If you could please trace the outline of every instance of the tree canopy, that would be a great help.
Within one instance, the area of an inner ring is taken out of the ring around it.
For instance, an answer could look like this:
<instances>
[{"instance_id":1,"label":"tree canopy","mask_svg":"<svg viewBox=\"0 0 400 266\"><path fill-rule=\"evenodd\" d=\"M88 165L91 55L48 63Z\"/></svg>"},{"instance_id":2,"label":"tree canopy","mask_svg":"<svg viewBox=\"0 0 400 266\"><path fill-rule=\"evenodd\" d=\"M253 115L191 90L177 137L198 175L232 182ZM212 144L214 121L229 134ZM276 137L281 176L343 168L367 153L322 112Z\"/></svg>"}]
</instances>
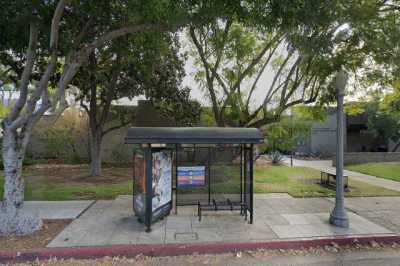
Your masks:
<instances>
[{"instance_id":1,"label":"tree canopy","mask_svg":"<svg viewBox=\"0 0 400 266\"><path fill-rule=\"evenodd\" d=\"M213 112L218 125L261 126L278 119L286 109L296 104L316 101L327 102L334 100L332 78L336 70L344 67L355 74L362 67L380 82L384 76L392 87L398 79L399 69L399 31L398 26L399 0L366 1L362 0L351 1L261 0L256 1L206 0L102 0L98 1L82 0L60 0L56 1L40 0L12 0L3 4L0 10L0 76L3 83L12 84L20 94L10 111L2 121L3 136L2 149L5 179L4 199L2 203L4 214L0 215L0 233L28 233L40 226L40 221L31 217L22 217L19 212L24 201L24 179L22 175L22 164L32 130L43 115L50 110L58 116L67 106L65 95L77 73L85 67L92 55L115 47L113 41L128 35L136 36L130 41L139 41L146 33L173 33L188 27L204 71L204 80L213 104ZM261 86L267 96L258 107L251 106L253 91L250 79L257 85L257 75L269 64L265 69L274 70L273 86ZM175 105L175 99L183 99L189 94L186 89L177 94L170 94L169 112L185 111L185 105ZM161 66L167 67L158 71L141 72L150 76L144 79L152 83L168 72L168 64L175 64L172 58ZM276 56L275 51L282 47L286 51ZM378 71L368 69L369 66L377 66ZM132 58L139 63L142 57L139 53L138 58ZM159 93L149 89L149 95Z\"/></svg>"},{"instance_id":2,"label":"tree canopy","mask_svg":"<svg viewBox=\"0 0 400 266\"><path fill-rule=\"evenodd\" d=\"M19 211L23 207L24 195L24 179L22 175L22 165L33 128L44 114L51 109L58 116L67 106L65 95L74 77L96 49L109 46L113 40L127 35L148 32L174 32L190 22L197 23L215 15L217 11L221 16L241 4L227 4L231 1L197 1L187 0L175 1L139 0L117 1L84 1L70 0L48 1L35 0L29 1L18 0L5 3L0 11L0 54L2 74L7 82L12 82L20 94L11 110L2 121L3 136L2 149L5 179L5 184L0 219L0 234L16 233L23 234L29 233L40 227L40 219L21 215Z\"/></svg>"},{"instance_id":3,"label":"tree canopy","mask_svg":"<svg viewBox=\"0 0 400 266\"><path fill-rule=\"evenodd\" d=\"M149 32L129 36L125 36L116 41L111 42L108 46L97 49L90 55L87 64L83 65L72 83L78 87L77 99L85 110L89 118L90 138L91 176L98 176L101 172L102 141L104 136L117 129L134 123L134 112L126 108L112 106L113 101L126 97L131 100L135 97L144 95L163 113L183 125L194 123L199 112L199 104L190 99L187 89L182 88L181 83L184 73L183 62L184 56L180 54L178 40L175 35L170 33Z\"/></svg>"},{"instance_id":4,"label":"tree canopy","mask_svg":"<svg viewBox=\"0 0 400 266\"><path fill-rule=\"evenodd\" d=\"M250 17L227 17L205 24L190 27L189 34L198 70L195 78L204 89L212 104L214 116L219 126L254 126L259 127L279 120L280 116L291 106L316 102L323 104L333 102L335 98L335 89L333 85L333 77L339 69L345 68L354 76L364 70L369 60L374 60L379 64L378 50L379 44L375 38L369 38L376 31L387 32L397 23L388 23L398 7L395 2L379 1L353 1L349 2L339 1L322 2L310 1L272 1L267 11L264 6L253 5L258 11L254 10L254 15ZM391 42L384 44L390 47L391 51L398 49L395 35L390 35ZM264 75L272 75L269 81L261 80ZM384 61L393 65L393 61L386 58Z\"/></svg>"}]
</instances>

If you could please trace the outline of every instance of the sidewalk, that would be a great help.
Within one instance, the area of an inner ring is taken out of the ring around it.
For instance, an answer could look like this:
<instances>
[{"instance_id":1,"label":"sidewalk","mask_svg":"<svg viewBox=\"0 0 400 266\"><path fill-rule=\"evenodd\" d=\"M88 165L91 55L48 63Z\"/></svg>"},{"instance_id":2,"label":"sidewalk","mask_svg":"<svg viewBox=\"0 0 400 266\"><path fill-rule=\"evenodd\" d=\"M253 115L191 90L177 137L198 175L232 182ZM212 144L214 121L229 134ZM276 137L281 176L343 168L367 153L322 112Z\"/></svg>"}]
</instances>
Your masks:
<instances>
[{"instance_id":1,"label":"sidewalk","mask_svg":"<svg viewBox=\"0 0 400 266\"><path fill-rule=\"evenodd\" d=\"M132 211L132 196L121 196L112 201L98 201L65 229L47 246L52 247L101 246L124 244L171 244L188 243L195 244L215 242L222 242L226 243L255 242L292 239L317 239L325 237L375 235L392 235L393 231L364 217L353 212L349 212L350 228L339 228L330 225L328 221L330 212L334 205L332 201L326 198L293 198L287 194L255 194L254 201L255 212L253 225L248 224L238 212L206 212L199 223L195 207L178 207L178 215L171 215L153 225L150 233L144 232L144 226L138 222ZM394 212L400 212L397 208Z\"/></svg>"},{"instance_id":2,"label":"sidewalk","mask_svg":"<svg viewBox=\"0 0 400 266\"><path fill-rule=\"evenodd\" d=\"M25 201L22 210L23 213L36 215L42 219L74 219L78 218L80 214L90 207L96 201L90 200L78 200L74 201Z\"/></svg>"},{"instance_id":3,"label":"sidewalk","mask_svg":"<svg viewBox=\"0 0 400 266\"><path fill-rule=\"evenodd\" d=\"M370 184L371 185L377 186L393 190L400 191L400 182L398 182L369 175L347 170L344 170L344 174L348 175L352 179ZM335 171L335 167L332 167L332 160L317 160L313 161L293 159L293 166L307 167L315 169L319 171ZM283 162L287 165L290 165L290 158L285 158Z\"/></svg>"}]
</instances>

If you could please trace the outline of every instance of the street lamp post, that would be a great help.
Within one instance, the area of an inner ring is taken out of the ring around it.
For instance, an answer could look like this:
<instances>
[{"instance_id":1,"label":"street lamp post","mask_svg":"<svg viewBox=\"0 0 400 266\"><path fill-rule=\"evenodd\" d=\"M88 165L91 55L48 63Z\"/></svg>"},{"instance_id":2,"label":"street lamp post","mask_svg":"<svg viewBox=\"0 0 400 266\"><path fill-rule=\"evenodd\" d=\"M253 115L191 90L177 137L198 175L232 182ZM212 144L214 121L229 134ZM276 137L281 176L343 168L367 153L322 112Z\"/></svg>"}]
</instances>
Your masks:
<instances>
[{"instance_id":1,"label":"street lamp post","mask_svg":"<svg viewBox=\"0 0 400 266\"><path fill-rule=\"evenodd\" d=\"M330 215L330 219L329 220L331 224L339 227L343 227L347 228L349 225L349 220L346 211L344 207L344 196L343 173L343 162L344 140L344 127L343 123L344 119L343 103L345 92L345 87L347 82L348 76L344 70L340 70L336 77L337 106L337 139L336 162L336 189L335 206Z\"/></svg>"},{"instance_id":2,"label":"street lamp post","mask_svg":"<svg viewBox=\"0 0 400 266\"><path fill-rule=\"evenodd\" d=\"M290 112L290 134L291 142L293 141L293 111L291 107ZM291 161L290 164L292 168L293 166L293 155L294 143L291 143Z\"/></svg>"}]
</instances>

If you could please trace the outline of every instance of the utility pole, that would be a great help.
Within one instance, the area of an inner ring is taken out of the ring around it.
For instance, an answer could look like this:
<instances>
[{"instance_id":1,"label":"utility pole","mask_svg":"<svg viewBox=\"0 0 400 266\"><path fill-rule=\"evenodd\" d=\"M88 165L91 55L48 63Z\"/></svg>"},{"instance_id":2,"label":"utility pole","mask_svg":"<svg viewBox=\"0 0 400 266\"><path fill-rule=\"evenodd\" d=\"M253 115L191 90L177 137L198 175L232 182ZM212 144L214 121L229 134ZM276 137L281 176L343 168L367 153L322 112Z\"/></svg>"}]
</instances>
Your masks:
<instances>
[{"instance_id":1,"label":"utility pole","mask_svg":"<svg viewBox=\"0 0 400 266\"><path fill-rule=\"evenodd\" d=\"M347 74L344 70L340 70L336 76L336 82L337 104L337 138L336 161L336 189L335 206L330 215L330 224L340 227L344 227L345 228L349 227L349 220L346 211L344 207L344 196L343 173L343 163L344 141L344 127L343 123L344 119L343 100L344 102L345 89L348 78Z\"/></svg>"}]
</instances>

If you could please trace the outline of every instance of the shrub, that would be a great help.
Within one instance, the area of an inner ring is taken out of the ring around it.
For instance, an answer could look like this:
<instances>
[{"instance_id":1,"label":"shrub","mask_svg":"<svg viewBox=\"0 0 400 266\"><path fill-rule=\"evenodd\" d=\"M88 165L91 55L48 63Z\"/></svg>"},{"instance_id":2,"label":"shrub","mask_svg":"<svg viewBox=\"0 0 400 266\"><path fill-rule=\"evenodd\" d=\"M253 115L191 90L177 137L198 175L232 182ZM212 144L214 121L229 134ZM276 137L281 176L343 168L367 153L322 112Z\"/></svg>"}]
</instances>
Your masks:
<instances>
[{"instance_id":1,"label":"shrub","mask_svg":"<svg viewBox=\"0 0 400 266\"><path fill-rule=\"evenodd\" d=\"M268 157L272 164L280 164L282 162L283 158L282 154L278 151L272 151L268 153Z\"/></svg>"},{"instance_id":2,"label":"shrub","mask_svg":"<svg viewBox=\"0 0 400 266\"><path fill-rule=\"evenodd\" d=\"M35 159L48 159L61 160L67 163L82 163L83 161L87 161L88 149L87 139L88 129L86 115L82 115L78 109L74 108L68 108L58 120L54 122L44 119L40 121L40 125L36 128L32 136L32 142L31 149L27 151Z\"/></svg>"}]
</instances>

